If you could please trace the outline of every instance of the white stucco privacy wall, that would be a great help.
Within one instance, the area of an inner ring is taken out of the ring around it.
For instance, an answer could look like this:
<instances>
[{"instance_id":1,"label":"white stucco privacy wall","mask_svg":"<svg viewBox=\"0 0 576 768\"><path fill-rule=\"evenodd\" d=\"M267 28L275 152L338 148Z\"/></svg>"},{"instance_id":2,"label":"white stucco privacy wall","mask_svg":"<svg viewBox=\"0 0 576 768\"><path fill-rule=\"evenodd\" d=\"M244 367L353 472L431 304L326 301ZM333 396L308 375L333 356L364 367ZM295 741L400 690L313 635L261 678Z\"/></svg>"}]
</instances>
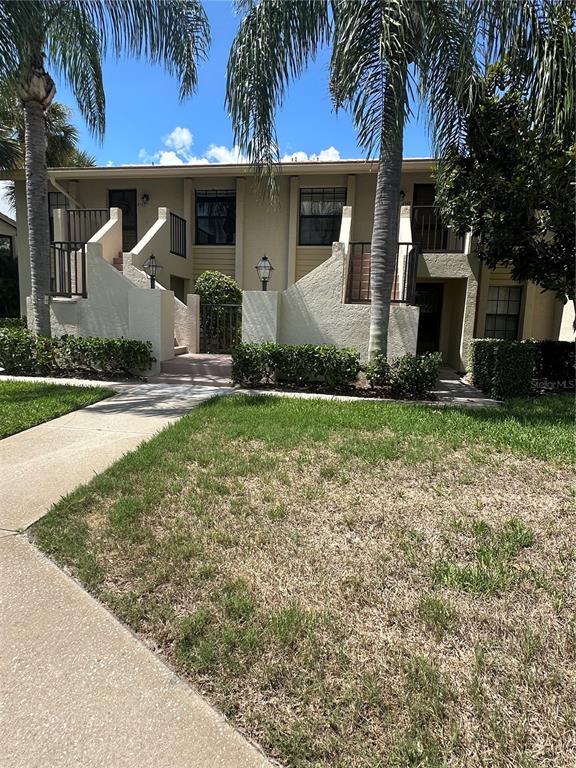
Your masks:
<instances>
[{"instance_id":1,"label":"white stucco privacy wall","mask_svg":"<svg viewBox=\"0 0 576 768\"><path fill-rule=\"evenodd\" d=\"M243 293L242 339L246 342L276 341L291 344L334 344L339 347L352 347L358 349L362 360L366 360L368 356L370 305L342 303L345 262L345 252L343 243L333 243L333 256L282 293L249 291ZM390 357L397 357L408 353L415 354L419 311L418 307L394 304L391 309L388 343Z\"/></svg>"},{"instance_id":2,"label":"white stucco privacy wall","mask_svg":"<svg viewBox=\"0 0 576 768\"><path fill-rule=\"evenodd\" d=\"M137 287L148 289L149 285L149 278L141 268L148 257L153 254L157 257L158 263L164 267L172 265L166 259L174 260L180 258L169 254L170 242L169 219L169 208L159 208L157 220L145 234L131 252L123 254L123 274ZM199 297L193 294L188 294L186 304L174 296L173 305L174 327L174 338L178 345L186 346L191 354L199 352ZM167 290L162 283L162 271L159 278L156 282L156 288L162 291ZM171 274L169 269L166 274Z\"/></svg>"},{"instance_id":3,"label":"white stucco privacy wall","mask_svg":"<svg viewBox=\"0 0 576 768\"><path fill-rule=\"evenodd\" d=\"M87 297L52 298L50 303L51 327L53 336L69 334L87 337L128 338L151 342L156 363L153 370L158 370L161 361L172 358L174 351L174 295L172 291L155 291L148 288L139 288L118 271L111 263L121 242L121 215L111 219L86 245L86 275Z\"/></svg>"}]
</instances>

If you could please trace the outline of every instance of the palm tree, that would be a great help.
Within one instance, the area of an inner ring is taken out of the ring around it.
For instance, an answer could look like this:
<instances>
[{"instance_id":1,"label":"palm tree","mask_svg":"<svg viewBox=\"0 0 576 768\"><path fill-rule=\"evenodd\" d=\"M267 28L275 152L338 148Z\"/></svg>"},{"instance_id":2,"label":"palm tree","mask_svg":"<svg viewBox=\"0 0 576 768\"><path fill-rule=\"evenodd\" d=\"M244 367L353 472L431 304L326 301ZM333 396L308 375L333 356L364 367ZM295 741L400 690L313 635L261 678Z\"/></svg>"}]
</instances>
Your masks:
<instances>
[{"instance_id":1,"label":"palm tree","mask_svg":"<svg viewBox=\"0 0 576 768\"><path fill-rule=\"evenodd\" d=\"M48 64L70 85L81 113L91 130L99 137L103 136L105 125L105 98L102 77L102 60L109 49L117 56L123 53L146 57L154 63L163 63L169 72L180 77L180 98L188 96L197 86L197 60L205 55L209 44L209 29L206 16L198 0L157 0L146 2L134 0L27 0L0 0L0 80L16 88L23 107L25 134L25 166L33 313L32 326L34 332L45 335L50 333L49 305L45 302L49 292L49 228L47 198L46 128L45 113L52 103L56 90L54 82L47 69Z\"/></svg>"},{"instance_id":2,"label":"palm tree","mask_svg":"<svg viewBox=\"0 0 576 768\"><path fill-rule=\"evenodd\" d=\"M491 61L506 56L518 80L544 104L554 91L555 68L551 77L544 76L544 61L555 63L557 57L546 48L544 20L558 2L568 8L570 0L348 0L251 0L240 4L247 9L232 46L228 67L227 102L232 118L236 141L255 167L258 179L273 182L274 165L280 159L275 127L275 110L283 103L289 82L300 75L322 45L331 45L330 90L335 108L350 108L357 129L359 142L378 163L371 255L371 289L370 357L377 353L386 354L391 295L397 252L397 228L404 124L410 109L412 93L416 91L428 116L434 148L440 157L450 148L461 148L465 133L465 118L474 100L478 73Z\"/></svg>"},{"instance_id":3,"label":"palm tree","mask_svg":"<svg viewBox=\"0 0 576 768\"><path fill-rule=\"evenodd\" d=\"M58 102L52 102L45 113L47 147L46 152L47 167L78 167L95 165L95 158L78 147L79 134L77 128L71 121L71 109ZM2 88L0 92L0 170L10 170L24 167L24 147L25 135L24 114L19 99Z\"/></svg>"}]
</instances>

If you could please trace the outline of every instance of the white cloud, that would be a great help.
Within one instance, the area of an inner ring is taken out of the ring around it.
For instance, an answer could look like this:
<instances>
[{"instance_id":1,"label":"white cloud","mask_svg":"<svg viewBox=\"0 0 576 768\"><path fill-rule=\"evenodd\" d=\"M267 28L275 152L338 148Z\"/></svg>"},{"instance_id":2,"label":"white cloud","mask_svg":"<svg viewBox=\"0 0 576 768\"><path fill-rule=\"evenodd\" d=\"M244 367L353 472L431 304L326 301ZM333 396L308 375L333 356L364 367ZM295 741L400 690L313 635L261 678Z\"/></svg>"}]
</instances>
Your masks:
<instances>
[{"instance_id":1,"label":"white cloud","mask_svg":"<svg viewBox=\"0 0 576 768\"><path fill-rule=\"evenodd\" d=\"M163 137L162 141L165 146L184 156L189 155L194 142L193 139L193 135L188 128L177 126L171 133Z\"/></svg>"},{"instance_id":2,"label":"white cloud","mask_svg":"<svg viewBox=\"0 0 576 768\"><path fill-rule=\"evenodd\" d=\"M13 218L15 215L15 211L12 207L7 197L7 192L10 183L6 181L0 181L0 212Z\"/></svg>"},{"instance_id":3,"label":"white cloud","mask_svg":"<svg viewBox=\"0 0 576 768\"><path fill-rule=\"evenodd\" d=\"M341 160L340 151L331 145L329 148L323 149L318 153L313 153L309 154L303 151L298 151L283 155L281 158L281 162L286 163L292 162L335 161Z\"/></svg>"},{"instance_id":4,"label":"white cloud","mask_svg":"<svg viewBox=\"0 0 576 768\"><path fill-rule=\"evenodd\" d=\"M236 145L231 148L221 145L219 146L211 144L205 154L207 159L212 162L230 164L247 163L247 157L243 155Z\"/></svg>"},{"instance_id":5,"label":"white cloud","mask_svg":"<svg viewBox=\"0 0 576 768\"><path fill-rule=\"evenodd\" d=\"M161 138L163 147L156 151L151 153L145 148L140 149L138 155L139 161L145 164L168 165L238 164L247 163L248 159L236 145L229 147L222 145L210 144L206 150L200 155L191 154L194 144L194 136L187 127L177 126L168 134ZM333 145L316 153L308 153L304 151L297 151L283 156L280 162L335 161L342 159L339 151Z\"/></svg>"},{"instance_id":6,"label":"white cloud","mask_svg":"<svg viewBox=\"0 0 576 768\"><path fill-rule=\"evenodd\" d=\"M202 165L212 163L241 163L247 161L236 146L229 148L223 145L211 144L205 152L199 156L192 154L194 139L192 132L187 127L177 126L172 132L162 137L163 148L151 153L144 148L139 151L138 157L141 162L146 164L169 165Z\"/></svg>"}]
</instances>

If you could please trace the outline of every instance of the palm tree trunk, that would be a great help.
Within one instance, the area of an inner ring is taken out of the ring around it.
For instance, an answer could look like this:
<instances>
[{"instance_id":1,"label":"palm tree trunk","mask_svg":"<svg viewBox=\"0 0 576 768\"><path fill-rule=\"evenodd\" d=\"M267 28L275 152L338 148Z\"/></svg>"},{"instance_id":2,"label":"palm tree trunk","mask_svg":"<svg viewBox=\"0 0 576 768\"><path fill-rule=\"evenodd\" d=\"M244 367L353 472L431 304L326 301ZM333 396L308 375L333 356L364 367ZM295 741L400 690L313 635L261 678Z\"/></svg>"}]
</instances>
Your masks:
<instances>
[{"instance_id":1,"label":"palm tree trunk","mask_svg":"<svg viewBox=\"0 0 576 768\"><path fill-rule=\"evenodd\" d=\"M28 325L34 333L50 337L50 308L49 304L50 284L50 269L49 248L50 244L48 202L48 180L46 160L46 149L47 145L44 112L42 105L35 101L24 102L25 119L25 166L27 207L32 295L32 323Z\"/></svg>"},{"instance_id":2,"label":"palm tree trunk","mask_svg":"<svg viewBox=\"0 0 576 768\"><path fill-rule=\"evenodd\" d=\"M369 358L372 359L377 354L387 355L388 332L392 291L398 250L398 214L401 177L403 142L402 119L397 116L397 99L390 85L387 85L385 93L384 113L390 117L384 131L378 168L371 249L371 303L369 349Z\"/></svg>"}]
</instances>

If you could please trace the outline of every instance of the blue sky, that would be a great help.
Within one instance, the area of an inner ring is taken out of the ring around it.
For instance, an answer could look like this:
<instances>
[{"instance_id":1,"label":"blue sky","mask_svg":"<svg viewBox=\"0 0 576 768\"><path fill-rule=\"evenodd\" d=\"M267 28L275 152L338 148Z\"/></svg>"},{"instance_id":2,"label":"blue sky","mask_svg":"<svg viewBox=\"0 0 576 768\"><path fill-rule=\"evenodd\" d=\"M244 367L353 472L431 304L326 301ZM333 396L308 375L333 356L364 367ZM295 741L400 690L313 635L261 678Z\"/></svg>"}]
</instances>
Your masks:
<instances>
[{"instance_id":1,"label":"blue sky","mask_svg":"<svg viewBox=\"0 0 576 768\"><path fill-rule=\"evenodd\" d=\"M57 99L74 109L74 121L80 129L82 146L96 157L98 164L126 164L146 162L188 162L198 159L214 161L230 161L234 157L231 125L224 106L225 76L228 53L238 22L231 3L224 0L211 0L204 3L211 24L212 44L208 60L200 66L198 92L183 103L178 102L178 83L159 66L151 66L140 60L107 60L103 69L107 103L106 135L102 143L96 142L83 124L69 90L57 80ZM350 117L345 113L334 115L328 93L328 52L324 50L302 78L291 86L285 107L277 115L277 128L282 154L304 153L310 155L333 149L322 157L363 157L355 139L355 133ZM404 156L420 156L429 154L429 144L425 125L413 121L406 127Z\"/></svg>"},{"instance_id":2,"label":"blue sky","mask_svg":"<svg viewBox=\"0 0 576 768\"><path fill-rule=\"evenodd\" d=\"M207 61L200 65L198 91L182 104L178 99L178 81L166 74L162 67L149 65L141 60L126 59L118 61L111 58L104 62L104 83L106 94L106 132L103 142L96 141L83 123L70 90L56 77L56 99L73 109L73 121L79 128L81 146L95 156L98 165L115 165L144 163L231 162L236 161L231 125L224 105L226 65L229 51L238 23L232 4L226 0L208 0L204 3L212 29L212 44ZM300 79L292 84L285 104L277 115L277 128L282 156L298 154L299 160L316 155L321 159L356 158L365 156L356 141L354 128L348 113L333 113L328 93L328 74L329 52L324 50ZM404 157L428 156L431 151L424 122L412 119L406 127L404 138ZM4 184L0 182L0 212L15 215L4 195Z\"/></svg>"}]
</instances>

